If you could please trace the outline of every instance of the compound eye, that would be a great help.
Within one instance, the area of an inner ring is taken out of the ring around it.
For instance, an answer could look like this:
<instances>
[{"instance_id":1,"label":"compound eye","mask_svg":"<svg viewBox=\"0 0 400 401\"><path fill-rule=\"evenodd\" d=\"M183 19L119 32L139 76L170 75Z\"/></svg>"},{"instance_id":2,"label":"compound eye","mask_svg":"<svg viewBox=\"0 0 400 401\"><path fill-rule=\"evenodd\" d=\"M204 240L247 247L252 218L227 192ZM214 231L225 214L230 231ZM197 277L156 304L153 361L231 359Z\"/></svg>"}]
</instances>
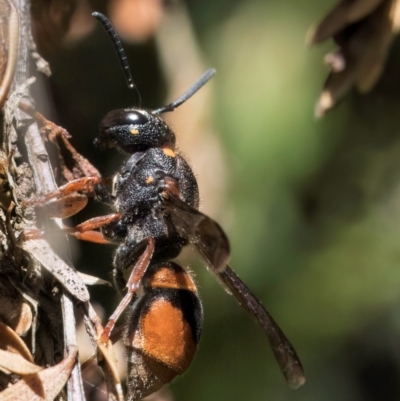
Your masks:
<instances>
[{"instance_id":1,"label":"compound eye","mask_svg":"<svg viewBox=\"0 0 400 401\"><path fill-rule=\"evenodd\" d=\"M110 112L105 116L100 125L100 130L105 130L119 126L126 125L138 125L136 126L145 125L149 121L148 117L144 114L134 109L118 109Z\"/></svg>"},{"instance_id":2,"label":"compound eye","mask_svg":"<svg viewBox=\"0 0 400 401\"><path fill-rule=\"evenodd\" d=\"M125 121L121 121L122 124L143 125L147 124L149 120L147 116L137 111L126 111L126 114L120 119Z\"/></svg>"}]
</instances>

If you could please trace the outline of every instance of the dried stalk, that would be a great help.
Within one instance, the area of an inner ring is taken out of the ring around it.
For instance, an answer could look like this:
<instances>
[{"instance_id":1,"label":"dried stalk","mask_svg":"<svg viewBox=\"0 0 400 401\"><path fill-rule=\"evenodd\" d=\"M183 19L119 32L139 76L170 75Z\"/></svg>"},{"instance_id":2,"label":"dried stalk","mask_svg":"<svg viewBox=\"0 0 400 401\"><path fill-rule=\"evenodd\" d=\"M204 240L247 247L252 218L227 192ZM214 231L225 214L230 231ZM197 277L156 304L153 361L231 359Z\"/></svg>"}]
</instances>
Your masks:
<instances>
[{"instance_id":1,"label":"dried stalk","mask_svg":"<svg viewBox=\"0 0 400 401\"><path fill-rule=\"evenodd\" d=\"M35 80L29 77L32 62L36 62L36 70L41 71L46 64L37 54L31 35L30 4L29 0L0 0L0 9L2 20L8 19L4 12L19 16L17 20L10 19L10 23L20 23L8 30L14 34L18 31L19 38L15 72L11 87L11 93L4 106L3 142L0 152L0 167L2 191L0 217L0 284L21 294L20 308L29 311L25 323L12 324L9 317L11 308L2 303L0 307L0 319L16 333L22 336L28 332L31 338L30 349L36 365L55 367L43 370L43 378L54 380L54 385L40 383L42 372L32 379L43 385L43 399L65 399L77 401L85 399L80 366L77 357L77 343L75 329L74 305L79 301L88 333L94 345L102 329L100 321L89 302L89 294L81 276L73 267L68 256L68 242L65 235L59 235L56 243L49 244L45 239L23 240L23 231L38 226L32 209L21 207L21 202L33 194L43 194L56 190L57 186L41 132L36 121L19 108L21 100L31 102L30 88ZM111 347L101 347L107 367L105 371L110 393L109 399L123 399L118 377L115 373L114 360ZM0 394L2 399L20 399L29 397L28 378L26 378ZM0 376L0 391L15 381L11 375ZM54 224L44 219L41 224L51 229ZM8 57L8 67L14 54L10 51L2 57ZM55 225L62 228L61 219L55 219ZM59 392L64 385L68 378L68 382L64 391ZM58 364L60 355L64 355L62 362ZM0 338L0 348L4 347ZM3 86L0 90L9 91ZM21 156L26 154L26 160Z\"/></svg>"}]
</instances>

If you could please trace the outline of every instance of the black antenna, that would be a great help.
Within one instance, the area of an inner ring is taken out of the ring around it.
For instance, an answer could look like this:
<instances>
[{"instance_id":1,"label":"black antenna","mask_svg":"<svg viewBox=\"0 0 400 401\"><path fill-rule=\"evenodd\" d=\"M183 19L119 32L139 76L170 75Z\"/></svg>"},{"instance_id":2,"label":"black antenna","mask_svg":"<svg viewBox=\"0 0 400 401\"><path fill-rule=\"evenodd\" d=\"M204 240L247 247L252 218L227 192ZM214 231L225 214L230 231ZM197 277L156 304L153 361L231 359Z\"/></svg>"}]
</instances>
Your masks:
<instances>
[{"instance_id":1,"label":"black antenna","mask_svg":"<svg viewBox=\"0 0 400 401\"><path fill-rule=\"evenodd\" d=\"M114 28L109 20L106 16L99 12L93 12L92 15L94 17L102 24L109 36L114 46L115 50L117 54L124 72L125 77L129 88L135 88L138 94L140 103L140 94L133 82L133 80L127 58L121 42L119 37Z\"/></svg>"},{"instance_id":2,"label":"black antenna","mask_svg":"<svg viewBox=\"0 0 400 401\"><path fill-rule=\"evenodd\" d=\"M152 110L152 114L159 114L167 112L170 112L174 110L183 103L187 100L199 90L203 85L209 81L212 76L216 73L216 69L210 69L205 72L195 84L190 88L179 98L175 101L166 106L160 108L153 111Z\"/></svg>"}]
</instances>

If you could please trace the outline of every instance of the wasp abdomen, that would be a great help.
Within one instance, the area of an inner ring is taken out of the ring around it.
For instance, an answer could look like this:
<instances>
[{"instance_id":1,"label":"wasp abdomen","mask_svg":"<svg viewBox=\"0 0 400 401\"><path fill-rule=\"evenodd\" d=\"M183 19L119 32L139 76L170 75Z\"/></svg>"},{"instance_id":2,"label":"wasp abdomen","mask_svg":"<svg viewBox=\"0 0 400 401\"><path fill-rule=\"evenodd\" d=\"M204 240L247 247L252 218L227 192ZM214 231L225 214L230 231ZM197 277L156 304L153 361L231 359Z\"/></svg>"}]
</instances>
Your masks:
<instances>
[{"instance_id":1,"label":"wasp abdomen","mask_svg":"<svg viewBox=\"0 0 400 401\"><path fill-rule=\"evenodd\" d=\"M132 305L133 309L124 340L129 356L128 364L129 388L128 400L136 400L154 392L188 369L194 357L200 337L202 324L202 309L194 282L184 269L172 262L150 265L143 281L145 293Z\"/></svg>"}]
</instances>

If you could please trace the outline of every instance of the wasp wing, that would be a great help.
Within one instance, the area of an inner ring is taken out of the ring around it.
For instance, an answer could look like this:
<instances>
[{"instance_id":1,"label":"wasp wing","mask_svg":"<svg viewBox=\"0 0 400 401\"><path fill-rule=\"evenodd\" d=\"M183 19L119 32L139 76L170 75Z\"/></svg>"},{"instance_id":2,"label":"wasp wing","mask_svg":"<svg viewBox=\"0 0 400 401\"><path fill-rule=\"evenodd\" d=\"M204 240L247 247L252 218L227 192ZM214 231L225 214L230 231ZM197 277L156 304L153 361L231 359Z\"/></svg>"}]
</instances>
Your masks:
<instances>
[{"instance_id":1,"label":"wasp wing","mask_svg":"<svg viewBox=\"0 0 400 401\"><path fill-rule=\"evenodd\" d=\"M205 260L210 268L218 272L224 270L229 258L230 252L230 246L227 236L217 222L185 203L176 196L170 195L163 204L169 212L170 218L178 233L184 237L187 237L191 243L193 243L198 251Z\"/></svg>"},{"instance_id":2,"label":"wasp wing","mask_svg":"<svg viewBox=\"0 0 400 401\"><path fill-rule=\"evenodd\" d=\"M266 334L272 350L280 368L290 387L296 389L305 383L305 378L303 368L300 360L295 350L274 319L243 282L228 265L225 270L219 273L218 276L228 288L245 310L246 309L251 315L253 315Z\"/></svg>"},{"instance_id":3,"label":"wasp wing","mask_svg":"<svg viewBox=\"0 0 400 401\"><path fill-rule=\"evenodd\" d=\"M227 264L230 251L229 242L226 235L218 223L185 203L175 196L171 195L165 199L165 206L170 213L170 217L179 234L189 239L194 245L212 271L222 283L235 297L243 308L249 312L258 322L266 334L273 352L280 368L291 388L299 388L305 381L304 372L300 360L293 347L271 315L257 299L243 282Z\"/></svg>"}]
</instances>

